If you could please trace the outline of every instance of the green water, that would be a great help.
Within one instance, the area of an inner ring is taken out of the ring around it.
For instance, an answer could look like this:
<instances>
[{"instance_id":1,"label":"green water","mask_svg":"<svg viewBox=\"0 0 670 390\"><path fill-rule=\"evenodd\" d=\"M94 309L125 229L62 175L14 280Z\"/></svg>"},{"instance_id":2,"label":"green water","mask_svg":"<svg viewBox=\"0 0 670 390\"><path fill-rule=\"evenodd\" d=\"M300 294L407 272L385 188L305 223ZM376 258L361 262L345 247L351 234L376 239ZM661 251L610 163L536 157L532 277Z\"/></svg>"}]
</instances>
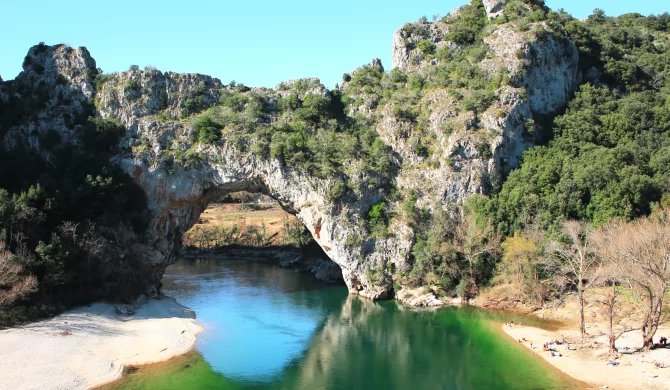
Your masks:
<instances>
[{"instance_id":1,"label":"green water","mask_svg":"<svg viewBox=\"0 0 670 390\"><path fill-rule=\"evenodd\" d=\"M181 260L166 271L164 292L196 311L199 323L207 330L198 338L197 351L161 365L142 367L111 387L129 389L554 389L581 388L580 384L571 380L536 357L501 332L499 324L510 320L551 328L554 324L510 313L489 312L472 308L445 308L437 310L420 310L405 308L392 301L376 303L347 294L346 288L317 282L311 277L264 262L248 260Z\"/></svg>"}]
</instances>

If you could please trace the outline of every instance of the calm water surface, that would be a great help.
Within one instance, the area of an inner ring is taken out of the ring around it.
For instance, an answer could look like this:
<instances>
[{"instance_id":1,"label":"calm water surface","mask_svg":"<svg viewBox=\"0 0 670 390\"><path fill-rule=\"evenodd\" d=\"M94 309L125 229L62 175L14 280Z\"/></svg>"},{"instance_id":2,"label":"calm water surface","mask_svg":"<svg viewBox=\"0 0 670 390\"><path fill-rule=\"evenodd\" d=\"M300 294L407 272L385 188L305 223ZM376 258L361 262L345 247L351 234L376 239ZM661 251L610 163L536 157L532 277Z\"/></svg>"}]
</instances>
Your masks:
<instances>
[{"instance_id":1,"label":"calm water surface","mask_svg":"<svg viewBox=\"0 0 670 390\"><path fill-rule=\"evenodd\" d=\"M513 320L550 328L556 324L509 313L493 313L471 308L445 308L437 310L420 310L404 308L392 301L376 303L347 294L346 288L318 282L310 275L299 274L266 262L254 260L182 260L168 269L164 279L164 292L196 311L199 323L207 330L199 336L196 351L161 365L142 367L115 384L113 388L136 389L551 389L581 388L580 384L563 375L500 332L500 323Z\"/></svg>"}]
</instances>

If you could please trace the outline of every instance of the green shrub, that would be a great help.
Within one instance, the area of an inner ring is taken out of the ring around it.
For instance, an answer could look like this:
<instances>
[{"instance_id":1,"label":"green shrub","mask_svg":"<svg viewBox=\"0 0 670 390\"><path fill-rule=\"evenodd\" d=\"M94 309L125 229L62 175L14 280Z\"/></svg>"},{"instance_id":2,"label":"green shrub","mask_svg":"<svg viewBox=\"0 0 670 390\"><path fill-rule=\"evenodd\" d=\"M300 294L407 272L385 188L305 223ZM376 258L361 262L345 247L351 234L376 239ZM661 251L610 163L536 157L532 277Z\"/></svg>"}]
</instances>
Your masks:
<instances>
[{"instance_id":1,"label":"green shrub","mask_svg":"<svg viewBox=\"0 0 670 390\"><path fill-rule=\"evenodd\" d=\"M344 183L341 181L336 181L330 189L328 193L328 198L332 201L337 201L341 200L344 196L346 191L346 187Z\"/></svg>"},{"instance_id":2,"label":"green shrub","mask_svg":"<svg viewBox=\"0 0 670 390\"><path fill-rule=\"evenodd\" d=\"M206 108L205 103L204 97L201 95L192 98L186 99L184 102L184 106L188 111L190 113L196 113L200 112Z\"/></svg>"},{"instance_id":3,"label":"green shrub","mask_svg":"<svg viewBox=\"0 0 670 390\"><path fill-rule=\"evenodd\" d=\"M436 46L434 44L427 40L421 40L417 45L418 48L426 55L430 55L435 53Z\"/></svg>"},{"instance_id":4,"label":"green shrub","mask_svg":"<svg viewBox=\"0 0 670 390\"><path fill-rule=\"evenodd\" d=\"M194 126L195 130L196 141L208 144L212 144L218 141L221 137L221 133L220 126L213 121L209 116L203 115L198 118Z\"/></svg>"},{"instance_id":5,"label":"green shrub","mask_svg":"<svg viewBox=\"0 0 670 390\"><path fill-rule=\"evenodd\" d=\"M141 88L139 82L134 79L128 79L125 83L123 88L127 91L139 92Z\"/></svg>"},{"instance_id":6,"label":"green shrub","mask_svg":"<svg viewBox=\"0 0 670 390\"><path fill-rule=\"evenodd\" d=\"M446 34L445 39L461 45L467 45L475 43L479 38L481 32L488 22L486 12L481 0L474 0L470 3L462 8L460 13L451 26L450 32Z\"/></svg>"}]
</instances>

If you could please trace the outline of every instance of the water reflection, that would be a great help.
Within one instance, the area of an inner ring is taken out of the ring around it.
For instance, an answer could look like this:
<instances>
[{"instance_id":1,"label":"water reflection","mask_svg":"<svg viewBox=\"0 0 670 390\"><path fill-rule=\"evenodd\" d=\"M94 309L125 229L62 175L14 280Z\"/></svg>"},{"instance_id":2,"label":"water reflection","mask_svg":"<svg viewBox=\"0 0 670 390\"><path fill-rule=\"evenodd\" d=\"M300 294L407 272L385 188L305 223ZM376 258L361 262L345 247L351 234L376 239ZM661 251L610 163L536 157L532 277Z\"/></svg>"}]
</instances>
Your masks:
<instances>
[{"instance_id":1,"label":"water reflection","mask_svg":"<svg viewBox=\"0 0 670 390\"><path fill-rule=\"evenodd\" d=\"M169 269L165 279L164 292L196 311L199 320L207 330L199 339L197 347L213 368L229 378L251 384L271 383L290 362L303 354L315 332L327 314L328 309L321 294L313 295L310 291L333 290L334 297L347 295L341 288L319 282L310 275L303 275L262 261L244 260L222 260L202 259L198 260L181 260Z\"/></svg>"},{"instance_id":2,"label":"water reflection","mask_svg":"<svg viewBox=\"0 0 670 390\"><path fill-rule=\"evenodd\" d=\"M176 388L187 388L207 376L217 377L221 388L270 389L559 389L579 387L578 383L567 378L500 334L496 321L534 321L534 325L552 327L556 325L510 313L493 313L472 308L460 309L418 310L401 307L394 302L376 303L347 294L346 288L317 282L314 278L262 262L233 260L183 260L168 269L164 291L194 309L207 331L200 336L197 348L214 371L189 376L187 368L173 374ZM143 382L150 388L151 380Z\"/></svg>"}]
</instances>

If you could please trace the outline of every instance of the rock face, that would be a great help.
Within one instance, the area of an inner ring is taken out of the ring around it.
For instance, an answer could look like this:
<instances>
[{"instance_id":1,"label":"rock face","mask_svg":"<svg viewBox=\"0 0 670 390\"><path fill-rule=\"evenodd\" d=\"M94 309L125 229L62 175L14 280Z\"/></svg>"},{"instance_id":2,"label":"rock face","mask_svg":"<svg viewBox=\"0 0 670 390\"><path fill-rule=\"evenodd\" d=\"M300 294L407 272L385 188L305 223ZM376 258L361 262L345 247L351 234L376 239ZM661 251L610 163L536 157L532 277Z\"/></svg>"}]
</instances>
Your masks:
<instances>
[{"instance_id":1,"label":"rock face","mask_svg":"<svg viewBox=\"0 0 670 390\"><path fill-rule=\"evenodd\" d=\"M214 145L194 142L194 106L204 109L214 106L224 92L232 88L209 76L136 69L116 74L96 89L96 64L85 48L39 45L30 49L22 73L14 80L0 84L0 99L9 99L3 92L2 84L18 83L30 88L50 88L58 94L28 122L11 128L3 141L10 146L18 136L28 139L33 147L39 148L39 137L28 137L32 133L55 129L66 142L76 142L75 132L68 124L68 118L82 112L87 104L95 103L97 116L117 119L128 129L121 142L122 152L113 158L147 194L151 216L148 232L142 238L126 233L124 248L141 258L137 273L149 293L155 292L165 268L175 260L181 246L182 235L196 222L211 200L228 192L242 191L261 192L275 199L288 211L296 215L331 259L341 267L343 278L350 291L374 299L391 298L393 291L393 269L407 267L414 236L413 230L401 220L392 220L389 228L393 235L387 238L370 237L363 227L365 214L383 196L372 187L350 202L335 202L328 195L335 182L291 169L276 159L262 159L228 139ZM495 101L483 112L455 110L455 99L446 88L431 90L420 97L421 104L427 108L428 128L435 140L434 154L428 158L418 155L403 134L412 134L416 127L392 114L392 104L377 108L375 102L351 108L351 115L357 112L368 115L380 137L393 149L402 168L397 171L396 182L399 189L416 189L420 194L419 204L431 210L450 207L474 194L488 193L504 171L517 166L522 152L532 145L532 139L524 136L528 122L539 115L547 115L564 106L580 79L577 67L578 54L575 45L566 39L553 37L538 39L536 35L520 32L507 25L497 25L486 39L489 48L488 55L479 65L482 71L494 74L504 69L515 82L498 88ZM393 67L409 73L424 74L440 64L440 59L423 60L416 43L427 40L438 49L460 50L455 43L443 39L450 26L443 22L428 23L419 22L421 34L405 26L393 36ZM276 90L258 88L251 91L273 104L281 97L293 93L302 97L309 93L331 99L332 94L315 79L285 82ZM504 1L484 1L490 18L501 11ZM423 305L438 304L429 294L407 299ZM374 281L370 269L383 269L389 278ZM180 165L167 164L179 155L189 156L188 162ZM381 62L377 59L369 66L383 72ZM454 129L449 134L444 131L446 125ZM331 269L317 270L327 276ZM538 22L539 29L549 28Z\"/></svg>"},{"instance_id":2,"label":"rock face","mask_svg":"<svg viewBox=\"0 0 670 390\"><path fill-rule=\"evenodd\" d=\"M483 3L489 18L494 18L502 15L505 4L506 4L505 0L483 0Z\"/></svg>"}]
</instances>

